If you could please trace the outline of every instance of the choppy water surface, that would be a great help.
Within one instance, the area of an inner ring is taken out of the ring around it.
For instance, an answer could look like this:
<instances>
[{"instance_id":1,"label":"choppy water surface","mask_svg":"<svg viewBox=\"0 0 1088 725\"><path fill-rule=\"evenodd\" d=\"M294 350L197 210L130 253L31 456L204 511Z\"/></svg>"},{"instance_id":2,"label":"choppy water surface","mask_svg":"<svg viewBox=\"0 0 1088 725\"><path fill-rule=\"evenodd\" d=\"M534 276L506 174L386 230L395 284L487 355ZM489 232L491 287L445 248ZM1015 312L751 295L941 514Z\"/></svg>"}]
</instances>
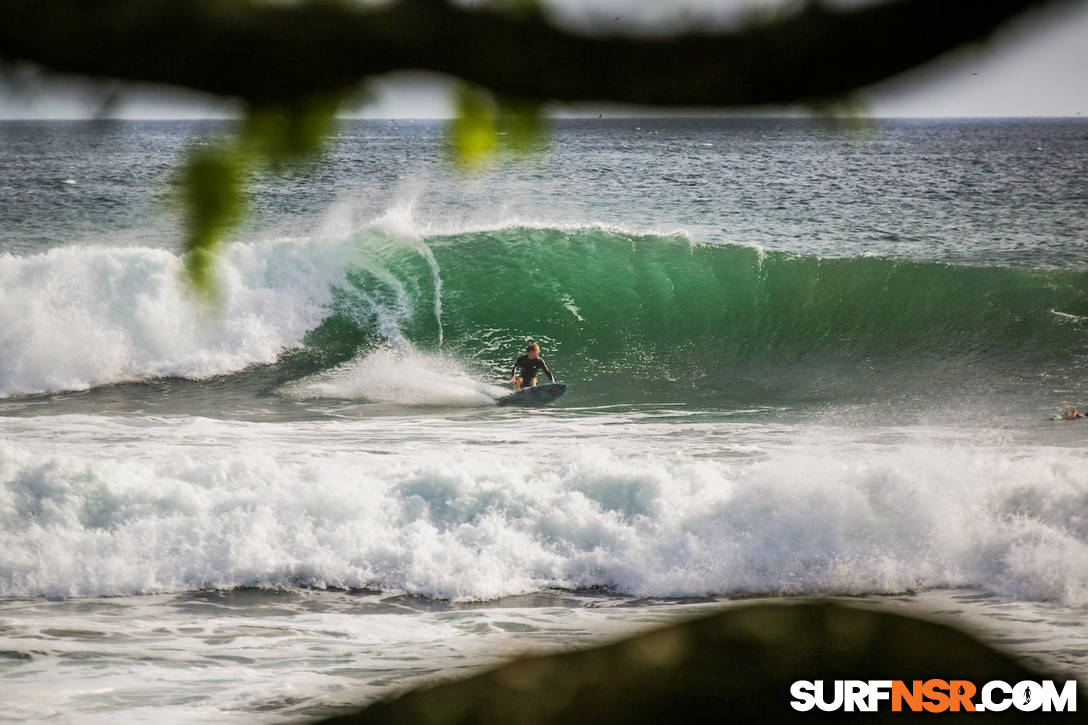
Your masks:
<instances>
[{"instance_id":1,"label":"choppy water surface","mask_svg":"<svg viewBox=\"0 0 1088 725\"><path fill-rule=\"evenodd\" d=\"M859 135L799 120L561 122L548 153L466 178L443 166L440 127L427 123L345 122L325 164L255 182L251 220L218 259L219 308L201 307L182 281L169 174L186 147L230 129L198 123L0 123L0 677L10 718L284 721L326 713L408 684L471 670L520 650L579 647L744 597L831 594L948 617L1049 666L1084 673L1088 594L1088 423L1054 420L1063 407L1088 404L1088 279L1086 275L1088 123L1069 121L883 121ZM528 411L497 407L512 360L531 338L570 391L556 406Z\"/></svg>"}]
</instances>

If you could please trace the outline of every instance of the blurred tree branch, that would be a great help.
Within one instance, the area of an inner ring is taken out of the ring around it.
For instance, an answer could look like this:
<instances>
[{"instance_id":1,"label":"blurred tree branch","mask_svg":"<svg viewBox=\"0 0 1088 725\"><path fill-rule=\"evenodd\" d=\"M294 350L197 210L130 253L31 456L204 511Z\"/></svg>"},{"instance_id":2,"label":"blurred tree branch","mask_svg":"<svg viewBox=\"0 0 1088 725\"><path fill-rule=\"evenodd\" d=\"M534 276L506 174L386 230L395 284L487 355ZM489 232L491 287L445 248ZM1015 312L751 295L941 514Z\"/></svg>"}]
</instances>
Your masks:
<instances>
[{"instance_id":1,"label":"blurred tree branch","mask_svg":"<svg viewBox=\"0 0 1088 725\"><path fill-rule=\"evenodd\" d=\"M245 213L245 188L252 170L301 162L320 153L341 100L369 76L408 68L451 74L479 87L462 87L449 137L456 161L471 163L488 158L503 144L521 152L531 147L540 127L542 101L606 101L665 106L743 106L780 103L824 103L928 61L965 44L981 41L1008 19L1031 8L1077 0L890 0L837 10L810 1L797 13L716 32L691 31L663 38L585 35L555 27L533 0L493 0L489 6L472 9L439 0L400 0L377 7L339 0L0 0L0 60L34 63L50 71L125 81L166 84L244 100L247 114L236 139L191 151L178 176L186 218L186 273L194 288L214 297L214 253Z\"/></svg>"},{"instance_id":2,"label":"blurred tree branch","mask_svg":"<svg viewBox=\"0 0 1088 725\"><path fill-rule=\"evenodd\" d=\"M983 40L1003 22L1028 9L1072 0L896 0L847 9L831 9L813 2L794 15L717 33L689 32L666 38L592 37L556 28L540 13L509 14L493 9L468 9L437 0L401 0L378 8L328 0L292 4L237 0L0 0L0 58L33 62L55 71L172 85L243 99L257 105L278 104L349 88L369 76L401 69L419 69L451 74L502 94L527 100L608 101L655 105L730 106L808 101L837 96L917 66L959 46Z\"/></svg>"}]
</instances>

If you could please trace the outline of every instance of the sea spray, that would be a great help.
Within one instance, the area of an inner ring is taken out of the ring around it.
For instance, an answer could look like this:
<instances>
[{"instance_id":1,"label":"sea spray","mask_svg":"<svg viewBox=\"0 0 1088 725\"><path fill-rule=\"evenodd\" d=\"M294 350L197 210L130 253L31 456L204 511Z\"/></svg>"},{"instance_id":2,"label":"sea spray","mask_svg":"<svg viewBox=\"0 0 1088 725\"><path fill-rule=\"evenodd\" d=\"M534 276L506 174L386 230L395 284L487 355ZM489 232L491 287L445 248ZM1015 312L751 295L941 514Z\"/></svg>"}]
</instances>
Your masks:
<instances>
[{"instance_id":1,"label":"sea spray","mask_svg":"<svg viewBox=\"0 0 1088 725\"><path fill-rule=\"evenodd\" d=\"M478 380L464 370L458 361L437 353L426 353L407 348L379 348L330 370L289 383L278 390L281 394L295 399L322 398L347 399L412 406L438 406L471 407L494 405L496 399L509 391L494 384Z\"/></svg>"},{"instance_id":2,"label":"sea spray","mask_svg":"<svg viewBox=\"0 0 1088 725\"><path fill-rule=\"evenodd\" d=\"M790 442L779 441L771 428L742 424L649 425L617 417L564 418L531 445L545 418L512 414L495 420L385 417L273 426L197 419L144 420L135 439L131 422L98 418L6 419L0 449L0 596L88 596L248 586L374 587L441 598L484 599L554 587L600 587L631 595L890 593L929 588L974 586L1020 599L1054 601L1078 607L1088 602L1088 531L1083 524L1088 475L1080 449L1038 447L1023 450L996 437L992 444L884 427L864 443L853 430L794 429ZM47 439L33 431L47 425L61 432ZM97 444L102 438L119 441L111 450Z\"/></svg>"},{"instance_id":3,"label":"sea spray","mask_svg":"<svg viewBox=\"0 0 1088 725\"><path fill-rule=\"evenodd\" d=\"M0 255L0 396L73 389L165 376L201 378L237 371L255 363L271 363L325 318L333 281L343 278L344 270L358 255L350 243L327 244L286 241L231 245L224 253L219 267L223 285L221 308L209 314L189 293L181 278L181 258L165 250L140 248L68 247L28 256Z\"/></svg>"},{"instance_id":4,"label":"sea spray","mask_svg":"<svg viewBox=\"0 0 1088 725\"><path fill-rule=\"evenodd\" d=\"M565 380L576 380L592 400L714 400L739 389L758 390L772 381L820 396L821 380L845 380L869 373L895 381L906 371L933 383L932 369L951 382L970 376L999 380L1006 368L1025 374L1074 374L1088 355L1088 334L1071 320L1088 315L1088 272L963 266L871 256L826 258L767 251L744 246L697 244L687 238L638 235L602 228L512 228L419 238L391 235L378 224L343 239L235 244L223 254L224 304L216 321L203 322L178 281L178 257L166 251L142 249L65 248L38 255L0 258L0 394L8 396L170 376L204 378L277 362L304 349L317 366L334 366L383 347L442 350L480 381L497 378L528 340L539 340Z\"/></svg>"}]
</instances>

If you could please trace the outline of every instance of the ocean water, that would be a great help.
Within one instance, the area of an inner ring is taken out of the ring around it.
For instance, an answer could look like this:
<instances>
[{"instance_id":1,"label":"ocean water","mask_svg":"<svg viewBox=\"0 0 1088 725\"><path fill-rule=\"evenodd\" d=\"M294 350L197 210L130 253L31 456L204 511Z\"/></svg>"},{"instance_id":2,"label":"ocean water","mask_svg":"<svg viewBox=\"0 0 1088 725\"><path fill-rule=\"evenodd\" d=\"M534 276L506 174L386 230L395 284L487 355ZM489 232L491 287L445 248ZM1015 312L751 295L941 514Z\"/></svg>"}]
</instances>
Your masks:
<instances>
[{"instance_id":1,"label":"ocean water","mask_svg":"<svg viewBox=\"0 0 1088 725\"><path fill-rule=\"evenodd\" d=\"M0 699L3 718L27 721L293 722L338 711L412 684L459 675L520 652L576 648L754 597L832 596L944 618L1047 667L1088 677L1088 422L1056 420L1062 408L1088 404L1088 121L1070 120L880 120L858 130L798 119L558 121L541 153L465 176L449 167L439 123L344 121L321 164L254 179L249 219L217 259L218 306L202 304L183 283L172 175L187 149L229 133L229 125L191 122L0 123ZM532 339L569 393L547 408L499 408L511 362Z\"/></svg>"}]
</instances>

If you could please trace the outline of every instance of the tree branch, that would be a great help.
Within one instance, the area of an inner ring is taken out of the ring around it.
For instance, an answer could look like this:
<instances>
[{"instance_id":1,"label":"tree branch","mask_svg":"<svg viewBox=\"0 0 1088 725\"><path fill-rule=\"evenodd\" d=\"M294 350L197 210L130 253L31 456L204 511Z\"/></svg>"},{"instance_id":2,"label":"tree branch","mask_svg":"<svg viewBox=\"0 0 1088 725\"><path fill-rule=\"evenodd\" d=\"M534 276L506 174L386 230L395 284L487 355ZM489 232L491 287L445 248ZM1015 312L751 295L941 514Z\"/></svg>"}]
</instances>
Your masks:
<instances>
[{"instance_id":1,"label":"tree branch","mask_svg":"<svg viewBox=\"0 0 1088 725\"><path fill-rule=\"evenodd\" d=\"M1072 0L895 0L851 10L831 10L814 3L799 15L714 35L694 32L664 39L589 37L558 29L539 16L516 17L448 5L440 0L404 0L376 9L329 1L298 4L265 3L247 0L0 0L0 58L33 62L55 71L174 85L258 103L281 103L351 87L368 76L407 68L449 73L504 94L531 100L606 101L656 105L729 106L785 103L833 97L910 69L961 45L983 40L1006 20L1028 9Z\"/></svg>"}]
</instances>

